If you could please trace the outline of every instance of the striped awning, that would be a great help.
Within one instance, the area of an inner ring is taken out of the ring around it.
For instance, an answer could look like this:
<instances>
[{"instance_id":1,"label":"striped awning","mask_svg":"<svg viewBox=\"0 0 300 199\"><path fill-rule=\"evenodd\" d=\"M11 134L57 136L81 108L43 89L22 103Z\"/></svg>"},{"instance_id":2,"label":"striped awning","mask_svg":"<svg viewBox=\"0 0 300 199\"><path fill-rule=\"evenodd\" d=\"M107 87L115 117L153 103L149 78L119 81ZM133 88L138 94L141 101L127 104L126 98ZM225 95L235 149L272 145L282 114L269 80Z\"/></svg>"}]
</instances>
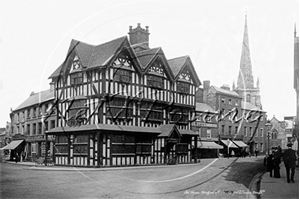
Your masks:
<instances>
[{"instance_id":1,"label":"striped awning","mask_svg":"<svg viewBox=\"0 0 300 199\"><path fill-rule=\"evenodd\" d=\"M225 145L230 148L239 148L230 140L221 140L221 142Z\"/></svg>"},{"instance_id":2,"label":"striped awning","mask_svg":"<svg viewBox=\"0 0 300 199\"><path fill-rule=\"evenodd\" d=\"M245 147L249 146L242 141L237 141L233 140L233 142L239 147L243 147L241 148Z\"/></svg>"}]
</instances>

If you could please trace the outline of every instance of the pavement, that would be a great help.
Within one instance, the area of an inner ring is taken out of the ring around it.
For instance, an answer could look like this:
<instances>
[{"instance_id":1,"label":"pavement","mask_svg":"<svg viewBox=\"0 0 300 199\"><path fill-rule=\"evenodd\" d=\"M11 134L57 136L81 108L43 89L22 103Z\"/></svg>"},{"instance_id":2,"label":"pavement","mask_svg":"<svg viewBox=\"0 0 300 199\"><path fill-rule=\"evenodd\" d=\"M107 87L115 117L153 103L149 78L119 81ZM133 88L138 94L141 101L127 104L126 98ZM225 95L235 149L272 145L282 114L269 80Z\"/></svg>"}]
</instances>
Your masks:
<instances>
[{"instance_id":1,"label":"pavement","mask_svg":"<svg viewBox=\"0 0 300 199\"><path fill-rule=\"evenodd\" d=\"M299 198L299 168L296 168L295 173L295 183L287 183L286 174L285 168L283 162L280 166L280 170L281 178L270 177L269 172L260 173L255 176L250 184L249 189L252 193L248 198L255 199L272 199L283 198L294 199ZM133 169L137 169L141 168L145 169L145 167L167 167L165 166L149 166L127 167L117 167L97 168L75 167L51 166L36 165L34 162L20 162L16 163L11 161L4 161L7 163L12 164L16 164L20 165L29 166L29 167L25 169L38 170L45 170L52 171L50 170L61 171L72 171L77 170L75 171L82 170L88 171L97 170L104 170ZM167 165L170 166L181 166L179 165Z\"/></svg>"},{"instance_id":2,"label":"pavement","mask_svg":"<svg viewBox=\"0 0 300 199\"><path fill-rule=\"evenodd\" d=\"M264 173L261 177L260 184L260 191L261 193L259 198L264 199L290 198L289 199L299 198L299 168L296 168L295 173L295 183L287 183L286 172L283 162L280 166L280 173L281 177L279 178L270 177L270 173L268 172Z\"/></svg>"}]
</instances>

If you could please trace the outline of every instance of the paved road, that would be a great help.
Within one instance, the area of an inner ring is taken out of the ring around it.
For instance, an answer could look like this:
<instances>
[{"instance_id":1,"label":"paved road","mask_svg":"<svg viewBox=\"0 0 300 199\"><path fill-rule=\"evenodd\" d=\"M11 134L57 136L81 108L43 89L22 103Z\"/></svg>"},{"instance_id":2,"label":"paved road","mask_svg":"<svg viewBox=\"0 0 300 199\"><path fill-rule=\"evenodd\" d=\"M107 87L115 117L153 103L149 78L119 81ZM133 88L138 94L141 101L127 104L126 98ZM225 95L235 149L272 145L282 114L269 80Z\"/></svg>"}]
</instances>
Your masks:
<instances>
[{"instance_id":1,"label":"paved road","mask_svg":"<svg viewBox=\"0 0 300 199\"><path fill-rule=\"evenodd\" d=\"M265 169L262 164L262 159L255 158L228 159L224 158L218 159L204 159L200 164L148 167L141 167L133 169L107 170L88 170L58 171L30 170L29 167L4 163L1 164L1 198L179 198L183 197L190 198L248 198L250 193L248 188L254 176Z\"/></svg>"}]
</instances>

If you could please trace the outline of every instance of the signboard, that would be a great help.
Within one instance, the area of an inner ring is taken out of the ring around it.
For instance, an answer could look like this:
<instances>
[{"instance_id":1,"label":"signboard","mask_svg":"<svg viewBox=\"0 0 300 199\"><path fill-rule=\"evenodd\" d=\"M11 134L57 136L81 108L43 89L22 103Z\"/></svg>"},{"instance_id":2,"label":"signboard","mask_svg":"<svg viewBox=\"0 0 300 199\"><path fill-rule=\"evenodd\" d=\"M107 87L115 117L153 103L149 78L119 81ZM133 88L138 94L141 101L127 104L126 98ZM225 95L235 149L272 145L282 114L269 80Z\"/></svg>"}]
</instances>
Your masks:
<instances>
[{"instance_id":1,"label":"signboard","mask_svg":"<svg viewBox=\"0 0 300 199\"><path fill-rule=\"evenodd\" d=\"M192 126L201 127L218 128L218 124L216 123L208 123L196 121L194 122L192 122Z\"/></svg>"},{"instance_id":2,"label":"signboard","mask_svg":"<svg viewBox=\"0 0 300 199\"><path fill-rule=\"evenodd\" d=\"M41 145L41 152L42 156L44 156L46 152L46 147L45 142L42 142Z\"/></svg>"}]
</instances>

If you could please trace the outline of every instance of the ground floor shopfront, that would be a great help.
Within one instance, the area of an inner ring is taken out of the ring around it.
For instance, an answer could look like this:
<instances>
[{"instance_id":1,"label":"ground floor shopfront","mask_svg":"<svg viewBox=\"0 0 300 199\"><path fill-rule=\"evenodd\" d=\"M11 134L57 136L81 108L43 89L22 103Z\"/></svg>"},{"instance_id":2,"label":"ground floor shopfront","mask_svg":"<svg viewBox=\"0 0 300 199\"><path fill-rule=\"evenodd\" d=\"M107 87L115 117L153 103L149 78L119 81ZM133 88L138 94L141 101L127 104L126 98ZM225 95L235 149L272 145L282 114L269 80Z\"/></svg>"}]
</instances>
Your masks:
<instances>
[{"instance_id":1,"label":"ground floor shopfront","mask_svg":"<svg viewBox=\"0 0 300 199\"><path fill-rule=\"evenodd\" d=\"M140 165L163 164L190 163L196 161L196 156L192 156L192 147L197 147L197 135L194 131L178 129L176 125L172 124L167 125L163 125L157 128L115 125L100 124L98 125L87 125L76 127L59 127L52 129L46 133L46 150L48 150L48 136L55 136L53 155L53 161L55 165L96 167L107 166L125 166Z\"/></svg>"},{"instance_id":2,"label":"ground floor shopfront","mask_svg":"<svg viewBox=\"0 0 300 199\"><path fill-rule=\"evenodd\" d=\"M48 136L47 148L46 146L45 135L34 135L32 136L27 136L25 140L26 142L25 153L26 151L26 160L29 161L36 161L37 158L41 157L45 157L46 153L47 152L48 157L49 156L52 156L53 152L53 141L54 141L52 136ZM48 150L46 151L46 147Z\"/></svg>"}]
</instances>

